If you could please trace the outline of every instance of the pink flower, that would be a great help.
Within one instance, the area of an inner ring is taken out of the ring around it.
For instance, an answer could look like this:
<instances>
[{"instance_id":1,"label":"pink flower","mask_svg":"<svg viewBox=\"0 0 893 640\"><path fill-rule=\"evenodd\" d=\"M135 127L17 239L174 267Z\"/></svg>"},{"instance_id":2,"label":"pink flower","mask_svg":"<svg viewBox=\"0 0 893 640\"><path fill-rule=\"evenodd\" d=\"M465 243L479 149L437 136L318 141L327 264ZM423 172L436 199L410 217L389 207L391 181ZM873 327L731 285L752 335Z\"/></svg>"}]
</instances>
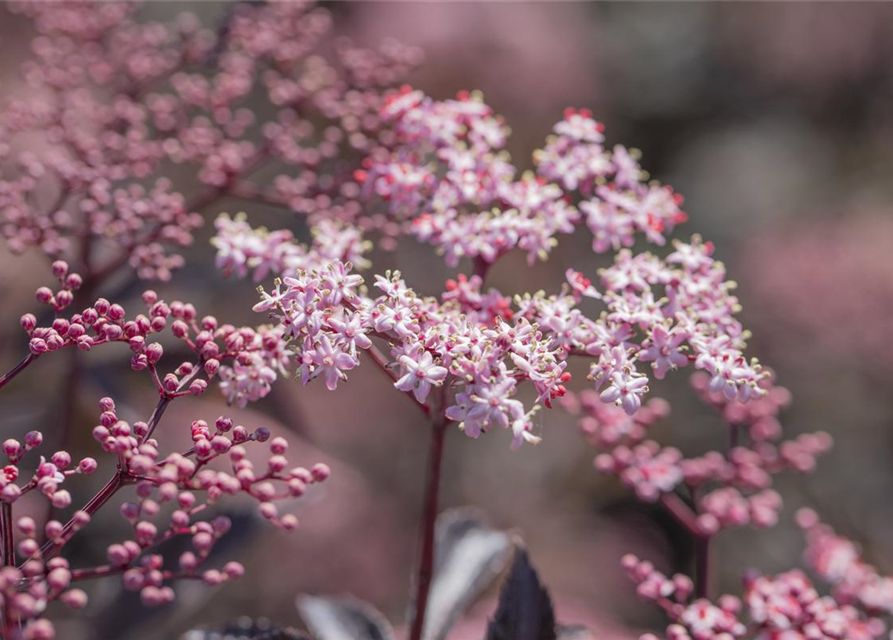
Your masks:
<instances>
[{"instance_id":1,"label":"pink flower","mask_svg":"<svg viewBox=\"0 0 893 640\"><path fill-rule=\"evenodd\" d=\"M601 399L605 402L612 402L623 408L629 416L637 412L641 405L641 396L648 391L648 377L636 372L628 366L612 373L610 379L610 386L601 393Z\"/></svg>"},{"instance_id":2,"label":"pink flower","mask_svg":"<svg viewBox=\"0 0 893 640\"><path fill-rule=\"evenodd\" d=\"M406 355L400 356L399 361L405 372L403 376L393 384L400 391L412 392L418 402L424 403L430 391L432 386L440 386L448 373L446 368L434 364L434 359L428 351L424 351L415 359Z\"/></svg>"},{"instance_id":3,"label":"pink flower","mask_svg":"<svg viewBox=\"0 0 893 640\"><path fill-rule=\"evenodd\" d=\"M649 345L639 354L639 359L646 362L651 362L656 378L660 380L664 378L667 372L685 366L688 362L688 358L682 350L682 345L689 337L688 333L678 327L669 329L663 324L656 324L652 330L650 340L645 344Z\"/></svg>"},{"instance_id":4,"label":"pink flower","mask_svg":"<svg viewBox=\"0 0 893 640\"><path fill-rule=\"evenodd\" d=\"M330 390L335 390L339 381L346 380L345 371L353 369L358 363L357 359L348 353L342 351L338 342L334 345L327 335L322 334L318 343L311 353L311 360L315 368L311 375L311 379L322 373L325 380L326 387Z\"/></svg>"}]
</instances>

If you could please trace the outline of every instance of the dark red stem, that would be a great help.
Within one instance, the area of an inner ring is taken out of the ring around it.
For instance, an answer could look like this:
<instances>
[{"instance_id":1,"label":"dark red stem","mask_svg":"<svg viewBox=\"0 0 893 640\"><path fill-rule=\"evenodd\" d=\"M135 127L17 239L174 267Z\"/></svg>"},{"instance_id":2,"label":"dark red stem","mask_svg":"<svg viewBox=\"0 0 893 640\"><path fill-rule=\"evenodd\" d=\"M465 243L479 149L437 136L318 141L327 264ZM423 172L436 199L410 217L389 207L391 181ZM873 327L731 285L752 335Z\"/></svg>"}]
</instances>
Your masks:
<instances>
[{"instance_id":1,"label":"dark red stem","mask_svg":"<svg viewBox=\"0 0 893 640\"><path fill-rule=\"evenodd\" d=\"M695 536L695 594L697 598L709 598L709 583L710 575L709 570L710 548L711 536L702 534Z\"/></svg>"},{"instance_id":2,"label":"dark red stem","mask_svg":"<svg viewBox=\"0 0 893 640\"><path fill-rule=\"evenodd\" d=\"M702 532L697 524L697 513L684 500L674 493L666 493L661 498L661 503L670 513L693 537L695 546L695 588L696 596L700 598L707 597L709 590L709 552L711 536Z\"/></svg>"},{"instance_id":3,"label":"dark red stem","mask_svg":"<svg viewBox=\"0 0 893 640\"><path fill-rule=\"evenodd\" d=\"M437 420L432 426L432 436L429 454L422 518L419 535L419 557L416 578L416 591L409 640L421 640L424 624L426 608L433 574L435 549L434 547L435 527L438 511L438 502L444 444L447 424L447 420Z\"/></svg>"},{"instance_id":4,"label":"dark red stem","mask_svg":"<svg viewBox=\"0 0 893 640\"><path fill-rule=\"evenodd\" d=\"M0 389L1 389L34 361L38 356L34 354L30 353L27 356L8 372L0 376Z\"/></svg>"},{"instance_id":5,"label":"dark red stem","mask_svg":"<svg viewBox=\"0 0 893 640\"><path fill-rule=\"evenodd\" d=\"M13 524L12 507L11 503L4 501L0 504L0 548L0 554L2 554L2 566L4 567L15 564L15 557L13 535Z\"/></svg>"}]
</instances>

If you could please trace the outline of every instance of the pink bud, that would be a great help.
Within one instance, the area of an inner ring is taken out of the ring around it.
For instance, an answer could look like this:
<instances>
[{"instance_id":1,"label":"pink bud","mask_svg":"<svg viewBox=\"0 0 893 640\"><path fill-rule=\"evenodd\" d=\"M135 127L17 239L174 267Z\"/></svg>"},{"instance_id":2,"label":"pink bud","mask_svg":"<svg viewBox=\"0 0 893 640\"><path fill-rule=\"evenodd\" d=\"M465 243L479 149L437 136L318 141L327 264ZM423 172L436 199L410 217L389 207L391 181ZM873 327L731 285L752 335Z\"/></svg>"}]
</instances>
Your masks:
<instances>
[{"instance_id":1,"label":"pink bud","mask_svg":"<svg viewBox=\"0 0 893 640\"><path fill-rule=\"evenodd\" d=\"M160 588L152 586L146 586L140 593L142 603L146 606L159 606L166 603L167 601L164 590Z\"/></svg>"},{"instance_id":2,"label":"pink bud","mask_svg":"<svg viewBox=\"0 0 893 640\"><path fill-rule=\"evenodd\" d=\"M72 589L67 591L60 596L60 600L69 607L77 610L82 609L88 604L88 597L84 591L79 589Z\"/></svg>"},{"instance_id":3,"label":"pink bud","mask_svg":"<svg viewBox=\"0 0 893 640\"><path fill-rule=\"evenodd\" d=\"M29 342L29 349L31 353L35 355L39 355L47 351L48 349L47 343L42 339L36 338L32 338Z\"/></svg>"},{"instance_id":4,"label":"pink bud","mask_svg":"<svg viewBox=\"0 0 893 640\"><path fill-rule=\"evenodd\" d=\"M49 572L46 577L48 585L53 589L59 591L64 590L70 584L71 578L71 574L69 570L62 568L57 568Z\"/></svg>"},{"instance_id":5,"label":"pink bud","mask_svg":"<svg viewBox=\"0 0 893 640\"><path fill-rule=\"evenodd\" d=\"M202 394L206 390L207 386L207 381L199 379L192 382L189 387L189 391L193 396L197 396Z\"/></svg>"},{"instance_id":6,"label":"pink bud","mask_svg":"<svg viewBox=\"0 0 893 640\"><path fill-rule=\"evenodd\" d=\"M25 558L31 558L38 554L40 546L34 538L28 538L21 541L18 546L18 553Z\"/></svg>"},{"instance_id":7,"label":"pink bud","mask_svg":"<svg viewBox=\"0 0 893 640\"><path fill-rule=\"evenodd\" d=\"M178 338L183 338L188 334L189 328L187 324L181 320L176 320L173 324L171 328L173 335Z\"/></svg>"},{"instance_id":8,"label":"pink bud","mask_svg":"<svg viewBox=\"0 0 893 640\"><path fill-rule=\"evenodd\" d=\"M24 437L26 450L33 449L40 446L43 441L43 437L41 432L34 430L36 431L29 431Z\"/></svg>"},{"instance_id":9,"label":"pink bud","mask_svg":"<svg viewBox=\"0 0 893 640\"><path fill-rule=\"evenodd\" d=\"M108 300L99 297L93 306L95 310L100 316L104 316L108 314L111 305Z\"/></svg>"},{"instance_id":10,"label":"pink bud","mask_svg":"<svg viewBox=\"0 0 893 640\"><path fill-rule=\"evenodd\" d=\"M70 306L73 301L73 295L70 291L66 290L62 290L56 294L55 299L53 306L57 311L61 311Z\"/></svg>"},{"instance_id":11,"label":"pink bud","mask_svg":"<svg viewBox=\"0 0 893 640\"><path fill-rule=\"evenodd\" d=\"M213 358L206 361L204 365L204 370L206 374L210 377L214 376L219 372L220 362L216 359Z\"/></svg>"},{"instance_id":12,"label":"pink bud","mask_svg":"<svg viewBox=\"0 0 893 640\"><path fill-rule=\"evenodd\" d=\"M146 356L149 362L153 364L157 363L163 355L163 349L161 345L156 342L152 342L146 349Z\"/></svg>"},{"instance_id":13,"label":"pink bud","mask_svg":"<svg viewBox=\"0 0 893 640\"><path fill-rule=\"evenodd\" d=\"M170 393L176 392L179 385L179 380L176 375L172 373L168 373L163 380L163 386L166 391Z\"/></svg>"},{"instance_id":14,"label":"pink bud","mask_svg":"<svg viewBox=\"0 0 893 640\"><path fill-rule=\"evenodd\" d=\"M69 266L64 260L58 260L52 263L51 269L54 276L60 280L64 278L68 272Z\"/></svg>"},{"instance_id":15,"label":"pink bud","mask_svg":"<svg viewBox=\"0 0 893 640\"><path fill-rule=\"evenodd\" d=\"M711 535L716 533L720 528L720 523L714 515L705 513L698 517L696 522L700 532L705 535Z\"/></svg>"},{"instance_id":16,"label":"pink bud","mask_svg":"<svg viewBox=\"0 0 893 640\"><path fill-rule=\"evenodd\" d=\"M300 497L305 493L306 487L305 483L299 479L295 478L289 480L288 485L290 495L296 497Z\"/></svg>"},{"instance_id":17,"label":"pink bud","mask_svg":"<svg viewBox=\"0 0 893 640\"><path fill-rule=\"evenodd\" d=\"M46 339L46 344L49 351L57 351L65 346L65 340L56 332L54 331L48 335Z\"/></svg>"},{"instance_id":18,"label":"pink bud","mask_svg":"<svg viewBox=\"0 0 893 640\"><path fill-rule=\"evenodd\" d=\"M271 441L270 446L271 452L278 455L282 455L286 452L288 447L288 443L286 439L281 437L276 437Z\"/></svg>"},{"instance_id":19,"label":"pink bud","mask_svg":"<svg viewBox=\"0 0 893 640\"><path fill-rule=\"evenodd\" d=\"M53 640L55 637L55 630L51 622L45 619L36 619L27 623L24 632L24 637L28 640ZM32 616L28 615L21 611L22 616L24 619ZM18 603L20 595L14 600Z\"/></svg>"},{"instance_id":20,"label":"pink bud","mask_svg":"<svg viewBox=\"0 0 893 640\"><path fill-rule=\"evenodd\" d=\"M70 465L72 461L71 457L69 453L65 451L59 451L54 453L51 459L58 469L63 471L67 469Z\"/></svg>"},{"instance_id":21,"label":"pink bud","mask_svg":"<svg viewBox=\"0 0 893 640\"><path fill-rule=\"evenodd\" d=\"M193 546L199 554L204 555L208 553L214 545L214 537L208 533L200 532L193 536L192 541Z\"/></svg>"},{"instance_id":22,"label":"pink bud","mask_svg":"<svg viewBox=\"0 0 893 640\"><path fill-rule=\"evenodd\" d=\"M79 290L83 283L82 277L78 274L72 273L67 276L64 282L64 287L69 290L74 291Z\"/></svg>"},{"instance_id":23,"label":"pink bud","mask_svg":"<svg viewBox=\"0 0 893 640\"><path fill-rule=\"evenodd\" d=\"M210 586L215 586L223 582L223 575L217 570L213 569L206 571L202 574L202 578L205 583Z\"/></svg>"},{"instance_id":24,"label":"pink bud","mask_svg":"<svg viewBox=\"0 0 893 640\"><path fill-rule=\"evenodd\" d=\"M260 504L259 510L262 516L267 519L272 520L276 518L278 514L278 510L275 504L268 502L264 502Z\"/></svg>"},{"instance_id":25,"label":"pink bud","mask_svg":"<svg viewBox=\"0 0 893 640\"><path fill-rule=\"evenodd\" d=\"M21 445L17 440L13 439L8 439L3 442L3 451L11 461L16 461L21 453Z\"/></svg>"},{"instance_id":26,"label":"pink bud","mask_svg":"<svg viewBox=\"0 0 893 640\"><path fill-rule=\"evenodd\" d=\"M21 316L20 321L21 326L27 333L33 331L36 326L37 322L36 317L32 314L28 313Z\"/></svg>"},{"instance_id":27,"label":"pink bud","mask_svg":"<svg viewBox=\"0 0 893 640\"><path fill-rule=\"evenodd\" d=\"M12 503L21 496L21 489L17 485L10 483L3 487L2 491L0 491L0 496L4 501L8 503Z\"/></svg>"},{"instance_id":28,"label":"pink bud","mask_svg":"<svg viewBox=\"0 0 893 640\"><path fill-rule=\"evenodd\" d=\"M117 304L112 304L109 308L108 315L112 320L119 321L123 319L125 315L125 310L121 305Z\"/></svg>"},{"instance_id":29,"label":"pink bud","mask_svg":"<svg viewBox=\"0 0 893 640\"><path fill-rule=\"evenodd\" d=\"M135 528L135 534L137 542L142 546L147 546L153 543L157 534L157 528L151 522L145 521L140 521Z\"/></svg>"},{"instance_id":30,"label":"pink bud","mask_svg":"<svg viewBox=\"0 0 893 640\"><path fill-rule=\"evenodd\" d=\"M90 514L82 510L77 510L72 516L71 521L73 529L76 531L81 529L88 525L91 519Z\"/></svg>"},{"instance_id":31,"label":"pink bud","mask_svg":"<svg viewBox=\"0 0 893 640\"><path fill-rule=\"evenodd\" d=\"M190 572L194 571L197 567L199 563L197 557L191 552L186 551L182 554L179 559L179 564L181 569L186 572Z\"/></svg>"},{"instance_id":32,"label":"pink bud","mask_svg":"<svg viewBox=\"0 0 893 640\"><path fill-rule=\"evenodd\" d=\"M239 579L244 576L245 570L243 565L234 561L224 564L223 571L226 575L228 579L232 580Z\"/></svg>"},{"instance_id":33,"label":"pink bud","mask_svg":"<svg viewBox=\"0 0 893 640\"><path fill-rule=\"evenodd\" d=\"M131 558L125 547L120 544L111 544L107 550L107 556L110 563L116 566L123 566L129 563Z\"/></svg>"},{"instance_id":34,"label":"pink bud","mask_svg":"<svg viewBox=\"0 0 893 640\"><path fill-rule=\"evenodd\" d=\"M232 526L231 520L225 516L218 516L212 521L211 526L214 532L219 536L226 535L230 530Z\"/></svg>"},{"instance_id":35,"label":"pink bud","mask_svg":"<svg viewBox=\"0 0 893 640\"><path fill-rule=\"evenodd\" d=\"M36 530L36 524L34 520L30 517L22 517L17 520L16 525L21 533L27 537L31 537L35 534Z\"/></svg>"},{"instance_id":36,"label":"pink bud","mask_svg":"<svg viewBox=\"0 0 893 640\"><path fill-rule=\"evenodd\" d=\"M135 503L131 502L126 502L121 505L120 511L122 516L127 520L132 522L136 521L139 517L140 511L139 505Z\"/></svg>"},{"instance_id":37,"label":"pink bud","mask_svg":"<svg viewBox=\"0 0 893 640\"><path fill-rule=\"evenodd\" d=\"M269 471L273 474L277 474L284 470L288 464L287 458L278 455L276 456L272 456L268 461L268 467Z\"/></svg>"},{"instance_id":38,"label":"pink bud","mask_svg":"<svg viewBox=\"0 0 893 640\"><path fill-rule=\"evenodd\" d=\"M129 469L132 474L140 476L148 474L154 466L152 459L144 455L134 455L129 462Z\"/></svg>"},{"instance_id":39,"label":"pink bud","mask_svg":"<svg viewBox=\"0 0 893 640\"><path fill-rule=\"evenodd\" d=\"M43 303L49 303L53 298L53 294L52 290L48 287L43 286L36 290L36 298L38 302Z\"/></svg>"},{"instance_id":40,"label":"pink bud","mask_svg":"<svg viewBox=\"0 0 893 640\"><path fill-rule=\"evenodd\" d=\"M179 506L184 509L189 509L194 505L196 500L195 495L186 491L182 491L177 498Z\"/></svg>"},{"instance_id":41,"label":"pink bud","mask_svg":"<svg viewBox=\"0 0 893 640\"><path fill-rule=\"evenodd\" d=\"M45 534L48 539L54 540L58 538L61 534L63 530L63 526L61 522L54 520L50 520L45 524L44 528Z\"/></svg>"},{"instance_id":42,"label":"pink bud","mask_svg":"<svg viewBox=\"0 0 893 640\"><path fill-rule=\"evenodd\" d=\"M157 302L158 298L157 293L153 290L145 290L142 294L142 299L145 304L149 306L153 305Z\"/></svg>"},{"instance_id":43,"label":"pink bud","mask_svg":"<svg viewBox=\"0 0 893 640\"><path fill-rule=\"evenodd\" d=\"M331 471L327 464L321 463L317 463L312 467L311 472L315 481L320 482L327 480L331 474Z\"/></svg>"},{"instance_id":44,"label":"pink bud","mask_svg":"<svg viewBox=\"0 0 893 640\"><path fill-rule=\"evenodd\" d=\"M214 451L218 454L225 454L230 450L231 446L231 441L227 438L223 436L216 436L211 439L211 445Z\"/></svg>"},{"instance_id":45,"label":"pink bud","mask_svg":"<svg viewBox=\"0 0 893 640\"><path fill-rule=\"evenodd\" d=\"M55 508L64 509L71 505L72 499L70 493L66 490L56 490L51 497L51 502Z\"/></svg>"}]
</instances>

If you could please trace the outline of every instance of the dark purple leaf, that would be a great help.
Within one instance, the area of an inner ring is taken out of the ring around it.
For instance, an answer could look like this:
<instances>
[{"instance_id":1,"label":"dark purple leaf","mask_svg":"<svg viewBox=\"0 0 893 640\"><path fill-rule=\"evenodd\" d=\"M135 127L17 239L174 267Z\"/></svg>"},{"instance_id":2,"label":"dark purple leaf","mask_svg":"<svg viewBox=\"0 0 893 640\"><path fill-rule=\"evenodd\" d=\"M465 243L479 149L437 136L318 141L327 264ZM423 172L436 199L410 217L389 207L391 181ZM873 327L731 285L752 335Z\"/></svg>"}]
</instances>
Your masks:
<instances>
[{"instance_id":1,"label":"dark purple leaf","mask_svg":"<svg viewBox=\"0 0 893 640\"><path fill-rule=\"evenodd\" d=\"M502 587L497 610L487 629L486 640L557 640L555 615L550 597L530 563L527 551L521 544L517 544L511 571Z\"/></svg>"}]
</instances>

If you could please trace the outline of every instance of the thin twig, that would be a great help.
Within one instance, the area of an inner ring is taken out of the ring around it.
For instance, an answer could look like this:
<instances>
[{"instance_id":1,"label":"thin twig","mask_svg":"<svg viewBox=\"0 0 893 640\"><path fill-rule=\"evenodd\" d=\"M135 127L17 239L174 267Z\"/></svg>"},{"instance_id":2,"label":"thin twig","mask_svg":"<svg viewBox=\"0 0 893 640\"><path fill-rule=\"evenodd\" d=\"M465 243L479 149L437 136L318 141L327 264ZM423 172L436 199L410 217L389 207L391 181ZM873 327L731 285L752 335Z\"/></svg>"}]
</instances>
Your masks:
<instances>
[{"instance_id":1,"label":"thin twig","mask_svg":"<svg viewBox=\"0 0 893 640\"><path fill-rule=\"evenodd\" d=\"M28 355L7 373L0 376L0 390L22 371L30 365L39 356L32 353L29 353Z\"/></svg>"}]
</instances>

